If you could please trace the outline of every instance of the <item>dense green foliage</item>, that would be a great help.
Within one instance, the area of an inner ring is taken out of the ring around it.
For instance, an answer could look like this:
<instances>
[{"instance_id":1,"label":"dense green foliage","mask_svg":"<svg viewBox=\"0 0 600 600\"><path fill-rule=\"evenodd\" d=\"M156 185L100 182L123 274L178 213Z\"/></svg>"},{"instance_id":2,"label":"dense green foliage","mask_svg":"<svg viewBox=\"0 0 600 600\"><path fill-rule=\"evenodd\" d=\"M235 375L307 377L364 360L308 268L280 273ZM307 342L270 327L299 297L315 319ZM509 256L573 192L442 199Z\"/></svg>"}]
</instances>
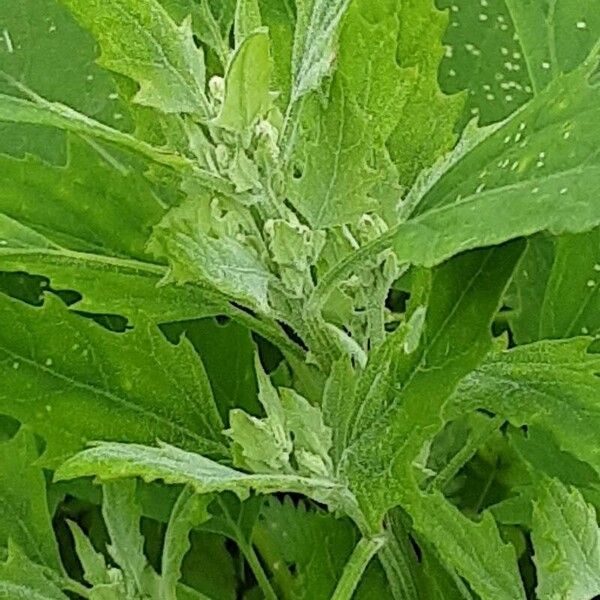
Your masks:
<instances>
[{"instance_id":1,"label":"dense green foliage","mask_svg":"<svg viewBox=\"0 0 600 600\"><path fill-rule=\"evenodd\" d=\"M600 593L600 347L600 12L596 0L289 0L21 0L0 2L0 597L9 600L377 599L412 600L589 600Z\"/></svg>"}]
</instances>

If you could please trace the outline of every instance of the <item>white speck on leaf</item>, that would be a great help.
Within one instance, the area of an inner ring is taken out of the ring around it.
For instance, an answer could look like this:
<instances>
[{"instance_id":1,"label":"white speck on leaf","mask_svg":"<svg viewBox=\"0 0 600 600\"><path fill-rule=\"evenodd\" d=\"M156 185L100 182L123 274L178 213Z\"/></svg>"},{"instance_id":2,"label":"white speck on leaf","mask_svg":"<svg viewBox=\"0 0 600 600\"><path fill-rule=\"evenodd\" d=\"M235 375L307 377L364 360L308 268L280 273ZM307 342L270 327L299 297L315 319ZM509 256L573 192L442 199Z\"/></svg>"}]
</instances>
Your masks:
<instances>
[{"instance_id":1,"label":"white speck on leaf","mask_svg":"<svg viewBox=\"0 0 600 600\"><path fill-rule=\"evenodd\" d=\"M9 33L7 29L3 29L3 36L8 53L14 53L14 47Z\"/></svg>"}]
</instances>

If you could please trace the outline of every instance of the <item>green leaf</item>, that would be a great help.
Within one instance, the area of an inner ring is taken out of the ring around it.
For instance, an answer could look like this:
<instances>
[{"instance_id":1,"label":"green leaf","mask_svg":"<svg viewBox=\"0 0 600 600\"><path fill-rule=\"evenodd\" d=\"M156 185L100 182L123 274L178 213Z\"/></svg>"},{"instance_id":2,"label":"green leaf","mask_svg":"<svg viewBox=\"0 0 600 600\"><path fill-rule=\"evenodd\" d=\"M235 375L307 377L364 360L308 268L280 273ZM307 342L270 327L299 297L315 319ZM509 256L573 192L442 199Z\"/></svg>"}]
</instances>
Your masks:
<instances>
[{"instance_id":1,"label":"green leaf","mask_svg":"<svg viewBox=\"0 0 600 600\"><path fill-rule=\"evenodd\" d=\"M257 250L239 239L245 237L247 220L242 219L226 204L222 206L210 197L192 199L170 211L155 229L149 248L156 256L169 258L171 267L168 279L177 283L204 282L236 300L243 299L250 305L268 312L268 285L274 278Z\"/></svg>"},{"instance_id":2,"label":"green leaf","mask_svg":"<svg viewBox=\"0 0 600 600\"><path fill-rule=\"evenodd\" d=\"M181 566L184 558L190 547L189 535L191 530L209 519L208 504L212 501L212 497L196 495L190 488L184 488L173 508L166 532L161 562L161 572L160 597L166 600L177 600L177 584L181 577Z\"/></svg>"},{"instance_id":3,"label":"green leaf","mask_svg":"<svg viewBox=\"0 0 600 600\"><path fill-rule=\"evenodd\" d=\"M281 2L274 2L270 0L259 0L259 4L262 24L268 28L271 45L272 73L273 89L281 93L276 100L277 105L284 111L289 102L292 82L292 53L295 23L295 3L290 0L285 0Z\"/></svg>"},{"instance_id":4,"label":"green leaf","mask_svg":"<svg viewBox=\"0 0 600 600\"><path fill-rule=\"evenodd\" d=\"M0 350L3 387L0 393L0 411L27 424L47 440L44 464L53 465L84 446L91 439L123 439L150 443L158 437L195 449L222 456L225 450L220 440L221 420L214 406L203 368L197 356L186 341L175 347L164 339L155 325L140 322L130 333L118 334L107 331L95 323L70 312L60 301L48 297L43 307L37 309L2 296L1 304Z\"/></svg>"},{"instance_id":5,"label":"green leaf","mask_svg":"<svg viewBox=\"0 0 600 600\"><path fill-rule=\"evenodd\" d=\"M265 503L254 531L253 541L274 574L274 583L293 600L329 600L341 575L346 562L360 536L349 519L340 519L320 509L312 507L303 501L295 502L289 496L280 500L270 497ZM380 597L388 597L389 591L380 565L374 560L363 577L354 597L358 600L365 600ZM277 561L283 561L283 565L277 565Z\"/></svg>"},{"instance_id":6,"label":"green leaf","mask_svg":"<svg viewBox=\"0 0 600 600\"><path fill-rule=\"evenodd\" d=\"M483 124L501 120L517 109L562 73L570 72L585 59L600 35L600 23L593 3L586 0L569 0L545 3L536 1L496 0L483 4L460 0L444 0L439 4L443 8L450 8L451 22L444 39L448 47L441 77L444 89L453 92L464 89L469 89L469 105L472 114L479 114Z\"/></svg>"},{"instance_id":7,"label":"green leaf","mask_svg":"<svg viewBox=\"0 0 600 600\"><path fill-rule=\"evenodd\" d=\"M13 84L29 98L22 98L14 95L0 94L0 121L19 124L27 124L52 127L113 144L132 151L156 163L178 169L191 169L191 164L186 158L155 147L131 135L108 126L63 104L56 102L51 102L39 96L32 91L15 82Z\"/></svg>"},{"instance_id":8,"label":"green leaf","mask_svg":"<svg viewBox=\"0 0 600 600\"><path fill-rule=\"evenodd\" d=\"M574 488L568 489L556 479L543 478L539 485L539 499L534 501L532 538L534 549L534 559L537 569L538 585L536 589L537 596L540 600L560 598L569 598L569 600L587 600L600 594L600 533L595 510L585 502L580 492Z\"/></svg>"},{"instance_id":9,"label":"green leaf","mask_svg":"<svg viewBox=\"0 0 600 600\"><path fill-rule=\"evenodd\" d=\"M81 29L72 16L57 0L22 0L17 4L4 2L0 8L0 21L2 25L2 41L0 45L0 92L14 94L14 87L4 80L3 73L52 101L61 102L110 126L126 130L131 126L127 108L119 98L115 84L109 73L95 64L97 51L95 42L87 32ZM0 152L22 157L29 153L39 156L55 164L63 164L66 158L65 136L63 132L43 127L15 125L1 123L0 128Z\"/></svg>"},{"instance_id":10,"label":"green leaf","mask_svg":"<svg viewBox=\"0 0 600 600\"><path fill-rule=\"evenodd\" d=\"M543 341L492 354L479 368L466 376L457 389L447 408L448 415L455 415L478 408L483 408L497 413L518 427L525 425L541 427L552 434L562 450L568 451L591 465L600 473L600 454L595 441L599 425L600 409L599 401L600 381L597 375L600 371L600 355L587 352L592 341L588 338L577 338L570 340Z\"/></svg>"},{"instance_id":11,"label":"green leaf","mask_svg":"<svg viewBox=\"0 0 600 600\"><path fill-rule=\"evenodd\" d=\"M205 78L204 60L201 50L197 49L193 40L190 21L186 20L179 26L175 24L157 0L62 0L81 23L92 32L101 45L102 51L99 63L106 68L127 76L136 81L140 87L134 99L138 103L157 108L166 113L182 112L200 114L206 110L207 102L204 92Z\"/></svg>"},{"instance_id":12,"label":"green leaf","mask_svg":"<svg viewBox=\"0 0 600 600\"><path fill-rule=\"evenodd\" d=\"M0 444L0 545L5 546L11 539L32 561L61 572L62 567L53 531L46 493L46 483L42 469L33 465L39 455L33 435L22 427L12 439Z\"/></svg>"},{"instance_id":13,"label":"green leaf","mask_svg":"<svg viewBox=\"0 0 600 600\"><path fill-rule=\"evenodd\" d=\"M219 126L237 132L242 133L255 124L256 120L267 112L271 103L269 92L270 77L269 38L267 31L261 30L245 36L243 41L232 58L225 77L225 97L219 114L214 123Z\"/></svg>"},{"instance_id":14,"label":"green leaf","mask_svg":"<svg viewBox=\"0 0 600 600\"><path fill-rule=\"evenodd\" d=\"M444 563L448 564L467 580L471 588L482 598L494 598L506 600L526 599L517 566L515 548L501 540L495 521L487 511L479 522L473 522L463 515L439 493L414 497L409 509L415 528L434 545Z\"/></svg>"},{"instance_id":15,"label":"green leaf","mask_svg":"<svg viewBox=\"0 0 600 600\"><path fill-rule=\"evenodd\" d=\"M555 240L536 239L530 241L529 247L520 265L515 283L516 302L515 311L510 320L512 328L519 343L525 343L547 338L566 338L579 335L595 335L600 332L600 229L596 228L588 233L561 236Z\"/></svg>"},{"instance_id":16,"label":"green leaf","mask_svg":"<svg viewBox=\"0 0 600 600\"><path fill-rule=\"evenodd\" d=\"M334 364L329 377L326 382L323 393L323 417L325 422L332 430L332 456L334 464L338 465L348 444L350 413L347 409L348 399L355 397L356 377L349 359L343 358Z\"/></svg>"},{"instance_id":17,"label":"green leaf","mask_svg":"<svg viewBox=\"0 0 600 600\"><path fill-rule=\"evenodd\" d=\"M144 539L140 532L141 510L136 498L136 480L125 481L108 482L103 485L103 493L102 512L111 543L108 547L109 554L118 566L122 569L127 589L142 594L149 591L149 583L156 574L151 570L144 552Z\"/></svg>"},{"instance_id":18,"label":"green leaf","mask_svg":"<svg viewBox=\"0 0 600 600\"><path fill-rule=\"evenodd\" d=\"M349 0L298 0L296 4L297 18L292 57L292 80L291 103L295 102L307 93L319 87L322 79L330 70L334 57L339 25L350 2Z\"/></svg>"},{"instance_id":19,"label":"green leaf","mask_svg":"<svg viewBox=\"0 0 600 600\"><path fill-rule=\"evenodd\" d=\"M33 156L20 160L0 155L0 181L3 191L0 201L0 212L36 230L54 243L72 250L147 261L145 245L152 226L162 218L166 208L163 202L141 174L120 160L121 156L109 153L101 154L101 149L74 137L68 145L68 160L64 167L52 166ZM45 194L41 203L39 193Z\"/></svg>"},{"instance_id":20,"label":"green leaf","mask_svg":"<svg viewBox=\"0 0 600 600\"><path fill-rule=\"evenodd\" d=\"M8 560L0 565L0 597L10 600L24 599L31 600L68 600L67 596L63 594L47 570L30 561L26 554L14 544L9 544Z\"/></svg>"},{"instance_id":21,"label":"green leaf","mask_svg":"<svg viewBox=\"0 0 600 600\"><path fill-rule=\"evenodd\" d=\"M237 0L234 29L235 33L236 47L239 47L242 43L252 32L261 27L261 15L258 0Z\"/></svg>"},{"instance_id":22,"label":"green leaf","mask_svg":"<svg viewBox=\"0 0 600 600\"><path fill-rule=\"evenodd\" d=\"M89 539L81 529L77 523L73 521L67 521L74 540L76 552L83 568L84 579L92 586L110 585L111 581L104 555L96 550Z\"/></svg>"},{"instance_id":23,"label":"green leaf","mask_svg":"<svg viewBox=\"0 0 600 600\"><path fill-rule=\"evenodd\" d=\"M387 143L391 158L398 170L399 179L402 185L410 187L422 170L432 166L437 160L453 147L456 140L455 128L464 104L464 94L446 96L440 89L438 81L439 66L444 52L441 39L448 22L447 16L436 9L432 0L411 0L401 2L398 12L400 28L398 34L397 62L402 72L402 107L396 110L395 128Z\"/></svg>"},{"instance_id":24,"label":"green leaf","mask_svg":"<svg viewBox=\"0 0 600 600\"><path fill-rule=\"evenodd\" d=\"M591 63L569 75L559 78L525 108L496 130L442 175L424 195L410 219L397 230L395 247L400 258L421 264L431 265L455 252L479 245L499 243L509 238L545 230L555 233L587 231L599 222L599 204L593 200L593 191L600 181L600 169L594 150L597 133L589 124L590 113L598 109L598 88L589 84ZM458 233L460 240L451 235L440 235L441 231Z\"/></svg>"},{"instance_id":25,"label":"green leaf","mask_svg":"<svg viewBox=\"0 0 600 600\"><path fill-rule=\"evenodd\" d=\"M600 19L592 4L587 0L571 0L543 5L530 0L526 2L518 2L514 0L506 0L506 4L514 23L534 92L539 93L551 80L561 73L569 72L583 62L600 36Z\"/></svg>"},{"instance_id":26,"label":"green leaf","mask_svg":"<svg viewBox=\"0 0 600 600\"><path fill-rule=\"evenodd\" d=\"M405 499L415 477L412 466L424 446L442 425L442 406L458 382L480 362L491 348L490 324L497 309L504 289L522 249L522 244L464 254L437 268L430 277L423 272L421 289L413 293L413 311L426 304L426 316L418 346L408 353L404 344L405 328L399 329L373 354L352 401L346 403L337 421L350 423L347 447L342 458L342 471L372 527L377 527L387 510Z\"/></svg>"},{"instance_id":27,"label":"green leaf","mask_svg":"<svg viewBox=\"0 0 600 600\"><path fill-rule=\"evenodd\" d=\"M482 125L501 121L531 99L533 92L528 72L526 58L505 0L493 0L483 4L466 0L440 0L438 4L442 9L449 9L450 22L443 40L448 49L440 71L440 79L443 90L449 94L468 89L468 116L478 116ZM522 2L526 10L540 3ZM539 23L535 27L541 29Z\"/></svg>"},{"instance_id":28,"label":"green leaf","mask_svg":"<svg viewBox=\"0 0 600 600\"><path fill-rule=\"evenodd\" d=\"M382 177L382 171L374 161L374 154L384 152L384 144L398 120L405 92L403 79L409 75L397 65L396 56L400 31L398 0L386 0L374 11L371 3L362 0L353 3L348 10L341 32L337 69L325 100L314 94L306 98L298 122L293 142L292 162L296 172L290 179L289 194L292 202L314 228L328 227L353 221L378 205L368 193ZM369 87L364 85L366 78L370 83Z\"/></svg>"},{"instance_id":29,"label":"green leaf","mask_svg":"<svg viewBox=\"0 0 600 600\"><path fill-rule=\"evenodd\" d=\"M301 493L322 501L330 498L341 489L329 480L282 474L247 474L215 462L202 456L164 444L157 448L135 444L99 443L96 447L83 451L61 465L55 474L55 480L62 480L95 475L104 480L108 480L138 476L147 481L162 479L168 484L189 484L197 493L202 494L223 491L231 491L245 498L251 489L260 493L285 492Z\"/></svg>"}]
</instances>

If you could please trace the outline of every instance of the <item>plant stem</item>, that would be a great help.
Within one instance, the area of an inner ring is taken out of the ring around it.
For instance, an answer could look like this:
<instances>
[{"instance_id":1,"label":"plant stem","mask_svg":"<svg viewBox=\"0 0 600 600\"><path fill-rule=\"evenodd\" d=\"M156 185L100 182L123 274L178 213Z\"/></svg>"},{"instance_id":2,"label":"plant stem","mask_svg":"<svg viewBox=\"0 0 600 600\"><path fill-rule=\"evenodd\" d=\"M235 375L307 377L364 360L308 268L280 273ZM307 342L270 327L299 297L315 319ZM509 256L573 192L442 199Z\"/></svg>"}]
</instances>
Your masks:
<instances>
[{"instance_id":1,"label":"plant stem","mask_svg":"<svg viewBox=\"0 0 600 600\"><path fill-rule=\"evenodd\" d=\"M264 596L265 600L279 600L258 557L251 542L246 538L238 523L233 519L221 497L217 497L217 501L223 512L224 517L230 528L234 539L253 573Z\"/></svg>"},{"instance_id":2,"label":"plant stem","mask_svg":"<svg viewBox=\"0 0 600 600\"><path fill-rule=\"evenodd\" d=\"M466 443L452 458L436 476L429 482L428 491L441 490L445 487L465 464L472 458L479 448L487 439L505 420L500 417L494 417L487 422L472 435L468 439Z\"/></svg>"},{"instance_id":3,"label":"plant stem","mask_svg":"<svg viewBox=\"0 0 600 600\"><path fill-rule=\"evenodd\" d=\"M279 600L269 580L251 543L239 540L238 544L241 551L249 565L253 573L264 596L265 600Z\"/></svg>"},{"instance_id":4,"label":"plant stem","mask_svg":"<svg viewBox=\"0 0 600 600\"><path fill-rule=\"evenodd\" d=\"M414 575L414 566L416 562L412 548L409 543L407 527L398 509L391 512L386 519L386 527L388 539L386 544L379 553L379 557L385 572L394 600L418 600L418 593Z\"/></svg>"},{"instance_id":5,"label":"plant stem","mask_svg":"<svg viewBox=\"0 0 600 600\"><path fill-rule=\"evenodd\" d=\"M341 577L333 594L330 600L350 600L367 566L375 554L383 547L386 539L382 536L376 536L374 537L363 537L355 547L345 567Z\"/></svg>"}]
</instances>

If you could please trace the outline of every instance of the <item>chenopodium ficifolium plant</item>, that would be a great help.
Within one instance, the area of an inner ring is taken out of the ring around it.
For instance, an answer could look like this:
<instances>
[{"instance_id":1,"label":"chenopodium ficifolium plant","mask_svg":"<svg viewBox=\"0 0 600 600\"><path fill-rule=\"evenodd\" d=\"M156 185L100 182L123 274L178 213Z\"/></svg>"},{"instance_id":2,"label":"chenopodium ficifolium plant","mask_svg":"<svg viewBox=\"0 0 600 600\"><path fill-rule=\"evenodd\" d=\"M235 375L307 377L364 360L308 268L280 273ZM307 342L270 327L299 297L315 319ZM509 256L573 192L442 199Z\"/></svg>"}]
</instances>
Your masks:
<instances>
[{"instance_id":1,"label":"chenopodium ficifolium plant","mask_svg":"<svg viewBox=\"0 0 600 600\"><path fill-rule=\"evenodd\" d=\"M600 363L593 341L600 332L600 90L598 76L599 14L593 0L536 1L326 0L25 0L0 7L0 175L1 361L0 412L7 417L0 491L9 510L0 514L0 541L9 549L0 580L3 597L66 598L65 591L86 598L228 598L255 587L265 598L377 598L588 599L600 593L600 458L596 443L600 417ZM108 536L104 552L73 522L71 547L83 569L79 580L60 558L49 518L63 496L96 497L77 477L96 476L103 484L102 512ZM201 552L188 539L193 529L234 540L251 576L231 567L227 581L194 580L181 565ZM146 500L145 517L167 523L159 563L152 565L144 553L139 496ZM55 471L47 500L42 468ZM30 484L9 476L25 468ZM45 444L38 458L33 433ZM230 320L224 330L212 318Z\"/></svg>"}]
</instances>

